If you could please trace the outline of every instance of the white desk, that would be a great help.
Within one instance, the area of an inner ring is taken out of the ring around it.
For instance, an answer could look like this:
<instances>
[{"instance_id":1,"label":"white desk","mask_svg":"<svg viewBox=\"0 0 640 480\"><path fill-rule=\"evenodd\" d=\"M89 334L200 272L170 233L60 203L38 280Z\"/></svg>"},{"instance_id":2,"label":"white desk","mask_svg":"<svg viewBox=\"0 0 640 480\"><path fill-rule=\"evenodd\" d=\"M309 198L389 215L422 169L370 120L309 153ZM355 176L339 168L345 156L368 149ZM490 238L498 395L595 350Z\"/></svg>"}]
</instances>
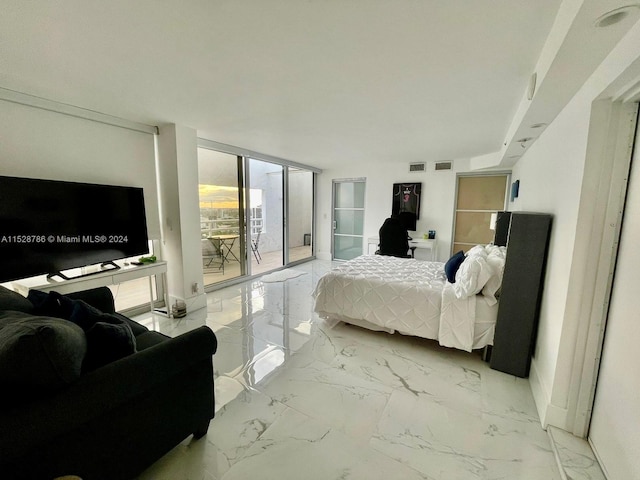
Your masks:
<instances>
[{"instance_id":1,"label":"white desk","mask_svg":"<svg viewBox=\"0 0 640 480\"><path fill-rule=\"evenodd\" d=\"M162 261L156 262L137 266L133 265L129 265L123 266L119 269L106 269L103 271L97 270L97 272L87 276L57 281L49 278L45 275L18 280L10 282L13 289L22 295L27 296L30 289L34 289L47 292L54 290L61 294L66 294L87 289L119 284L126 281L149 276L150 300L151 312L155 309L152 286L152 276L163 274L167 271L167 263ZM74 269L74 274L81 271L81 269Z\"/></svg>"},{"instance_id":2,"label":"white desk","mask_svg":"<svg viewBox=\"0 0 640 480\"><path fill-rule=\"evenodd\" d=\"M423 239L415 238L411 240L410 239L409 244L410 248L415 247L416 250L421 249L419 250L425 249L430 250L430 261L436 261L437 249L437 239ZM377 248L379 241L379 237L368 237L368 245L367 254L373 254ZM371 248L372 244L374 247L373 252L371 252Z\"/></svg>"}]
</instances>

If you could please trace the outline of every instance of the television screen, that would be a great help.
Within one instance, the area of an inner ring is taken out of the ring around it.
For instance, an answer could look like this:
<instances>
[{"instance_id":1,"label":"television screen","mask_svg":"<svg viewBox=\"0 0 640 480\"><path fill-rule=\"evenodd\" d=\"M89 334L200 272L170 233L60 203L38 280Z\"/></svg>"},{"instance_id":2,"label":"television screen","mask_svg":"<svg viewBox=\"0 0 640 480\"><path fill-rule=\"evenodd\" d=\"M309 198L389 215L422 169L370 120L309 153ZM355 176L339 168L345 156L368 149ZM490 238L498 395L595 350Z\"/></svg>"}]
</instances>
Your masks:
<instances>
[{"instance_id":1,"label":"television screen","mask_svg":"<svg viewBox=\"0 0 640 480\"><path fill-rule=\"evenodd\" d=\"M91 184L0 176L0 282L8 281L43 274L51 274L74 268L106 262L147 253L148 245L143 188Z\"/></svg>"}]
</instances>

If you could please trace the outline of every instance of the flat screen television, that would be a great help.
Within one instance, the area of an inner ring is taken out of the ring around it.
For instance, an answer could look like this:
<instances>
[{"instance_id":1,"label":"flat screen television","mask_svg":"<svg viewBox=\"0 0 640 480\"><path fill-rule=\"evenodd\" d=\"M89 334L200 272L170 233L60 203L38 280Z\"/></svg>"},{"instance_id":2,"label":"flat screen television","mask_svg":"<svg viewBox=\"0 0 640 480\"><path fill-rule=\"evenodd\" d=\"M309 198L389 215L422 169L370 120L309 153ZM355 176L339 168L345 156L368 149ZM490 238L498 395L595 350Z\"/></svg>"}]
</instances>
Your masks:
<instances>
[{"instance_id":1,"label":"flat screen television","mask_svg":"<svg viewBox=\"0 0 640 480\"><path fill-rule=\"evenodd\" d=\"M58 274L66 270L96 264L111 263L115 260L148 253L148 240L143 192L142 188L0 176L0 282L44 274Z\"/></svg>"}]
</instances>

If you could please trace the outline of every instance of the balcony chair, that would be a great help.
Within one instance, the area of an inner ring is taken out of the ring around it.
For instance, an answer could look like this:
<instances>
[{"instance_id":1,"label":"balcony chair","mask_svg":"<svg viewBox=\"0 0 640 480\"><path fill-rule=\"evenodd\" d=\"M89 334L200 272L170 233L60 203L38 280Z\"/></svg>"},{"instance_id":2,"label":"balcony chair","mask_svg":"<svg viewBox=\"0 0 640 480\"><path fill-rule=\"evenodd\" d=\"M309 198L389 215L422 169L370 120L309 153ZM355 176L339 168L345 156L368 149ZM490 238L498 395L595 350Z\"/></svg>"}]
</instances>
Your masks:
<instances>
[{"instance_id":1,"label":"balcony chair","mask_svg":"<svg viewBox=\"0 0 640 480\"><path fill-rule=\"evenodd\" d=\"M258 264L259 264L262 259L259 250L259 242L262 231L259 231L255 237L256 238L252 238L251 243L251 248L255 258Z\"/></svg>"}]
</instances>

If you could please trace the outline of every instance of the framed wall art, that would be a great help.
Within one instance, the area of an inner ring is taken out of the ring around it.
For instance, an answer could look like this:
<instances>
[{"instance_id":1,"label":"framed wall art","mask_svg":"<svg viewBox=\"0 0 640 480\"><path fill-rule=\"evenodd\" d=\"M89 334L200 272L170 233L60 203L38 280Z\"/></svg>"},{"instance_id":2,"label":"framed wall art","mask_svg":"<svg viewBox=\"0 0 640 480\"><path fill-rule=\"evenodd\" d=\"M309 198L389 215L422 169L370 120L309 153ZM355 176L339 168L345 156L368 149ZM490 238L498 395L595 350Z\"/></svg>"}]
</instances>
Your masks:
<instances>
[{"instance_id":1,"label":"framed wall art","mask_svg":"<svg viewBox=\"0 0 640 480\"><path fill-rule=\"evenodd\" d=\"M421 190L421 183L397 183L393 185L392 210L392 216L397 216L403 223L406 229L412 231L416 231L416 222L419 218Z\"/></svg>"}]
</instances>

